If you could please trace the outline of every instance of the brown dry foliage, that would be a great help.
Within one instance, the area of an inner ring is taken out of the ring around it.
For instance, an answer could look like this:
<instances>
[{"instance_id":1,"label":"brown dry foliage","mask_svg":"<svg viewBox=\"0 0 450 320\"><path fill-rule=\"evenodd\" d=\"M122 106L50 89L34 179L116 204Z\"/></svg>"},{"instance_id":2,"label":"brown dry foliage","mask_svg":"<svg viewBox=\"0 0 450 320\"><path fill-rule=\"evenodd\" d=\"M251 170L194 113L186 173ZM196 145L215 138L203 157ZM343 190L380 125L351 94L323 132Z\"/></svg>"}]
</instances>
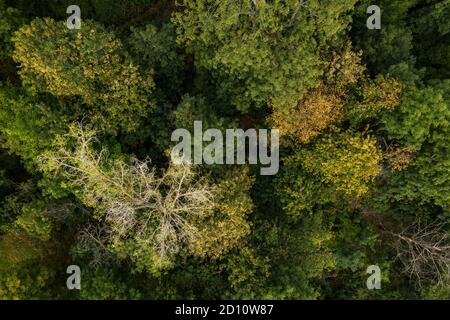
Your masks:
<instances>
[{"instance_id":1,"label":"brown dry foliage","mask_svg":"<svg viewBox=\"0 0 450 320\"><path fill-rule=\"evenodd\" d=\"M408 166L414 159L414 154L416 150L412 147L408 146L394 146L389 148L389 149L384 155L384 159L393 171L401 171L405 170Z\"/></svg>"},{"instance_id":2,"label":"brown dry foliage","mask_svg":"<svg viewBox=\"0 0 450 320\"><path fill-rule=\"evenodd\" d=\"M327 89L322 85L320 88L309 94L307 98L292 109L283 109L274 111L271 118L274 127L280 130L280 135L291 137L297 142L304 144L308 143L311 139L320 134L326 127L340 118L342 109L342 100L338 96L327 93Z\"/></svg>"},{"instance_id":3,"label":"brown dry foliage","mask_svg":"<svg viewBox=\"0 0 450 320\"><path fill-rule=\"evenodd\" d=\"M347 87L354 84L363 76L365 69L361 62L361 53L356 53L351 50L349 44L341 54L335 53L326 65L325 80L319 87L311 91L305 99L292 106L273 106L273 112L269 120L275 128L280 129L280 135L291 139L295 142L305 144L318 135L328 126L338 121L342 116L343 103L347 92Z\"/></svg>"}]
</instances>

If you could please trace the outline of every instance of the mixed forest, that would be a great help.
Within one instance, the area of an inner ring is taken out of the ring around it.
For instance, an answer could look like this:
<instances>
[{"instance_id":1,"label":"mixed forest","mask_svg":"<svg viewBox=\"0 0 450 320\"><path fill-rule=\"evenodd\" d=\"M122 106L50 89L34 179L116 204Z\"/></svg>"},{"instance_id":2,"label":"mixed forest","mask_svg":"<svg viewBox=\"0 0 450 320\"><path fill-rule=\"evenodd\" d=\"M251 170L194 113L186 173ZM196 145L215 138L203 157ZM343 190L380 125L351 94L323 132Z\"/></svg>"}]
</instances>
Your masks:
<instances>
[{"instance_id":1,"label":"mixed forest","mask_svg":"<svg viewBox=\"0 0 450 320\"><path fill-rule=\"evenodd\" d=\"M81 10L81 29L69 29L67 9L74 1L0 0L0 299L450 299L450 0L275 0L76 0ZM206 128L278 129L280 133L280 167L277 175L261 176L259 165L174 165L170 160L171 134L176 128L192 129L196 119ZM81 290L69 290L66 285L68 265L81 267ZM381 7L381 28L369 29L367 8L373 4ZM381 272L381 289L367 289L368 267L376 265Z\"/></svg>"}]
</instances>

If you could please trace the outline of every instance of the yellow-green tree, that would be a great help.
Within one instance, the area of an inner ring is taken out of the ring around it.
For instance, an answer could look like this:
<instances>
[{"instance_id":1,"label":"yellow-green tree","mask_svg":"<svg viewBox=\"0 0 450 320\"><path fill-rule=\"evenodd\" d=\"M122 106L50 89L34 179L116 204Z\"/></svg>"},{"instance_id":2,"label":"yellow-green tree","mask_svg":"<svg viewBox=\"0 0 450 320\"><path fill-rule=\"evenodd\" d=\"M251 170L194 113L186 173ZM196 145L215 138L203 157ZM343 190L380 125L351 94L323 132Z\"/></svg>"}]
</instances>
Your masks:
<instances>
[{"instance_id":1,"label":"yellow-green tree","mask_svg":"<svg viewBox=\"0 0 450 320\"><path fill-rule=\"evenodd\" d=\"M91 21L84 21L82 30L69 30L62 21L58 22L49 18L38 18L16 32L13 38L15 48L13 57L20 67L19 73L24 86L28 87L33 93L46 92L58 97L60 102L66 109L68 114L77 114L79 118L86 117L87 121L92 122L98 130L113 132L120 130L128 132L135 130L141 118L145 117L152 105L149 95L153 86L153 79L148 75L144 77L139 74L137 66L132 63L125 53L120 40L112 33L99 24Z\"/></svg>"}]
</instances>

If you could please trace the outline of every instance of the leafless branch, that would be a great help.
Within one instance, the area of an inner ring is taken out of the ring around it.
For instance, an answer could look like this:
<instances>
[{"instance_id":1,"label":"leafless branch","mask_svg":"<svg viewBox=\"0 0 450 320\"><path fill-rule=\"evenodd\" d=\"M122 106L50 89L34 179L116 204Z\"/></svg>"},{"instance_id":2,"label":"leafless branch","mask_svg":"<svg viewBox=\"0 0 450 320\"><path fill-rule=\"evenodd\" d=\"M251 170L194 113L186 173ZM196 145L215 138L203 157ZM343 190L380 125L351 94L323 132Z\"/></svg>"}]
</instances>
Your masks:
<instances>
[{"instance_id":1,"label":"leafless branch","mask_svg":"<svg viewBox=\"0 0 450 320\"><path fill-rule=\"evenodd\" d=\"M450 272L450 243L449 235L442 224L415 224L398 233L387 231L396 240L394 245L397 251L397 257L403 264L405 268L405 272L411 277L416 279L419 286L424 282L430 282L442 284L449 278Z\"/></svg>"},{"instance_id":2,"label":"leafless branch","mask_svg":"<svg viewBox=\"0 0 450 320\"><path fill-rule=\"evenodd\" d=\"M196 228L191 222L196 217L206 216L211 213L214 205L213 199L215 191L204 179L198 178L191 165L170 166L164 173L158 174L155 169L149 166L150 160L141 161L134 159L129 163L121 159L109 159L106 151L97 152L91 145L96 140L92 132L86 131L80 125L68 137L76 147L67 148L67 139L61 142L58 151L49 153L41 157L41 163L49 169L57 172L67 178L70 183L80 190L77 195L85 205L94 209L104 223L101 234L90 229L84 231L83 239L95 239L97 244L104 244L98 248L106 248L108 243L112 244L125 239L135 238L152 244L156 252L163 258L178 251L182 244L194 240L198 234Z\"/></svg>"}]
</instances>

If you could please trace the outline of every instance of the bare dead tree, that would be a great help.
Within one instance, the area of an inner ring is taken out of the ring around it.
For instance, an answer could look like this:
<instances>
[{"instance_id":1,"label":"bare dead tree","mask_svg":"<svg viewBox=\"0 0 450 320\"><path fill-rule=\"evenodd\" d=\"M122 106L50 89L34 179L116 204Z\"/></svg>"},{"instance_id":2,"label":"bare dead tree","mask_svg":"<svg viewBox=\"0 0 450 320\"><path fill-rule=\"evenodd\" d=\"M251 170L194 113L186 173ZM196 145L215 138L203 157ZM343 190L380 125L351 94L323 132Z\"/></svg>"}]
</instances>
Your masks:
<instances>
[{"instance_id":1,"label":"bare dead tree","mask_svg":"<svg viewBox=\"0 0 450 320\"><path fill-rule=\"evenodd\" d=\"M80 231L78 235L78 240L75 247L79 254L85 255L86 253L89 254L90 259L89 263L91 267L96 268L105 263L116 260L114 256L108 249L106 240L110 234L109 228L105 225L101 225L89 224Z\"/></svg>"},{"instance_id":2,"label":"bare dead tree","mask_svg":"<svg viewBox=\"0 0 450 320\"><path fill-rule=\"evenodd\" d=\"M421 286L423 282L430 282L440 284L444 284L450 276L450 241L448 232L444 228L444 224L431 223L433 224L414 224L399 233L389 231L385 231L395 239L394 246L397 251L397 257L403 264L405 273L417 280L417 284Z\"/></svg>"},{"instance_id":3,"label":"bare dead tree","mask_svg":"<svg viewBox=\"0 0 450 320\"><path fill-rule=\"evenodd\" d=\"M78 207L73 203L67 200L64 201L62 201L53 203L46 208L45 209L41 214L42 215L50 218L56 221L60 222L64 222L71 214L71 212L77 208L84 214L86 210L82 208Z\"/></svg>"},{"instance_id":4,"label":"bare dead tree","mask_svg":"<svg viewBox=\"0 0 450 320\"><path fill-rule=\"evenodd\" d=\"M57 144L59 149L41 157L41 166L44 171L57 173L65 177L72 186L79 190L76 195L85 205L94 209L96 215L105 225L101 233L88 229L83 233L84 239L93 239L100 244L113 244L125 239L134 239L138 242L152 245L162 260L178 251L183 243L194 241L198 236L196 226L191 222L197 217L206 216L212 212L213 206L214 188L204 179L198 177L189 164L168 167L165 172L159 173L149 166L149 161L109 159L106 150L96 151L92 145L96 140L94 132L86 131L80 126L73 128L68 136L61 138Z\"/></svg>"}]
</instances>

